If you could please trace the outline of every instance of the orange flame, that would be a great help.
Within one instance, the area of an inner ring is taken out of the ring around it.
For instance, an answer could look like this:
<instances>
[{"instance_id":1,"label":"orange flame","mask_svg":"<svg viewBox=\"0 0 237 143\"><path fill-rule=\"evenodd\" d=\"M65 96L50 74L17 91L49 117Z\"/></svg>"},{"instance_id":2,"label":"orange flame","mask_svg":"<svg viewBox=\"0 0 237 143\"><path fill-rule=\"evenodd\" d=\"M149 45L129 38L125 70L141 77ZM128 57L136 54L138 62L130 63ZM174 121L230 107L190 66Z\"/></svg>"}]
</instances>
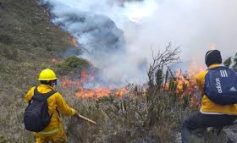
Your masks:
<instances>
[{"instance_id":1,"label":"orange flame","mask_svg":"<svg viewBox=\"0 0 237 143\"><path fill-rule=\"evenodd\" d=\"M187 97L190 101L190 104L188 104L192 107L198 107L199 103L199 101L197 97L193 95L195 95L197 91L197 87L195 79L196 74L204 70L204 67L200 66L193 60L193 61L189 66L187 73L183 73L181 70L177 70L176 73L176 78L174 82L176 86L175 90L176 94L179 98L181 102L185 101L183 99Z\"/></svg>"},{"instance_id":2,"label":"orange flame","mask_svg":"<svg viewBox=\"0 0 237 143\"><path fill-rule=\"evenodd\" d=\"M121 97L127 94L129 90L126 88L111 89L106 87L99 87L90 89L86 88L83 87L84 84L88 82L89 82L89 78L92 78L93 80L93 75L90 75L86 70L82 70L80 74L80 80L74 80L70 79L67 77L63 77L62 81L61 82L61 86L64 88L75 88L77 89L75 95L76 96L80 98L89 98L96 99L107 96L114 95L118 97Z\"/></svg>"},{"instance_id":3,"label":"orange flame","mask_svg":"<svg viewBox=\"0 0 237 143\"><path fill-rule=\"evenodd\" d=\"M126 88L119 88L121 89L117 89L115 93L116 96L121 97L127 94L128 93L128 89Z\"/></svg>"},{"instance_id":4,"label":"orange flame","mask_svg":"<svg viewBox=\"0 0 237 143\"><path fill-rule=\"evenodd\" d=\"M115 95L117 97L121 97L127 94L128 92L129 91L125 88L118 89L112 90L108 88L104 87L105 88L96 88L90 89L82 88L83 87L79 88L76 92L75 95L80 98L88 98L97 99L103 97L109 96L111 95Z\"/></svg>"},{"instance_id":5,"label":"orange flame","mask_svg":"<svg viewBox=\"0 0 237 143\"><path fill-rule=\"evenodd\" d=\"M77 92L74 94L78 97L83 98L99 98L104 96L108 96L109 95L111 91L109 89L105 88L99 88L91 89L79 88Z\"/></svg>"},{"instance_id":6,"label":"orange flame","mask_svg":"<svg viewBox=\"0 0 237 143\"><path fill-rule=\"evenodd\" d=\"M61 86L64 88L79 87L83 86L82 85L82 83L78 80L71 80L67 77L63 77L63 79L61 81Z\"/></svg>"}]
</instances>

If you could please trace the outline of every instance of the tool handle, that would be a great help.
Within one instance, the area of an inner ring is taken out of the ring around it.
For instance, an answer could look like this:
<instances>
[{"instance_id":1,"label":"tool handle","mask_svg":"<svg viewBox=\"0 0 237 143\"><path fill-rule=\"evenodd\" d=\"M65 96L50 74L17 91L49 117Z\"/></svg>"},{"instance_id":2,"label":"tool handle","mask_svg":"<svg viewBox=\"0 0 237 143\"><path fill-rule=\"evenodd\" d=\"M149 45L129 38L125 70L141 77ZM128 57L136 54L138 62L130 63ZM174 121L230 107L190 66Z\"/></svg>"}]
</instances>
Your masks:
<instances>
[{"instance_id":1,"label":"tool handle","mask_svg":"<svg viewBox=\"0 0 237 143\"><path fill-rule=\"evenodd\" d=\"M82 119L95 125L96 125L96 122L82 115L78 114L75 115L80 119Z\"/></svg>"}]
</instances>

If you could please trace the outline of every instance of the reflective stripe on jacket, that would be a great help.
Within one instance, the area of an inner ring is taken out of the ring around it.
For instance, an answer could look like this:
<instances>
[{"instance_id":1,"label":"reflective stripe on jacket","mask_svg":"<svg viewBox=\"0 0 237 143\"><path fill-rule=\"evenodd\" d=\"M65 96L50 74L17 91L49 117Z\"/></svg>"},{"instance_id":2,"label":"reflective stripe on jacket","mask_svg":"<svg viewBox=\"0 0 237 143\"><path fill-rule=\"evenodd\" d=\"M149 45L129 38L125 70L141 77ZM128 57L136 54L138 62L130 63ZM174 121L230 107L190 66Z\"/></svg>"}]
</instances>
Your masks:
<instances>
[{"instance_id":1,"label":"reflective stripe on jacket","mask_svg":"<svg viewBox=\"0 0 237 143\"><path fill-rule=\"evenodd\" d=\"M237 115L237 104L227 105L220 105L213 102L204 94L204 91L202 91L202 95L203 95L201 102L201 105L200 112L204 113L213 114L224 114L233 115ZM197 84L199 87L199 88L203 90L204 89L205 77L208 71L206 70L205 70L196 75L195 77ZM222 66L219 64L214 64L209 67L209 68L213 68L215 67Z\"/></svg>"},{"instance_id":2,"label":"reflective stripe on jacket","mask_svg":"<svg viewBox=\"0 0 237 143\"><path fill-rule=\"evenodd\" d=\"M59 115L58 111L68 116L74 116L72 115L76 114L76 110L68 106L64 99L60 93L57 92L51 96L47 99L48 103L48 106L49 114L52 115L51 120L49 124L43 131L39 132L39 134L52 134L58 131L62 125ZM39 93L46 93L54 89L52 87L47 85L42 84L37 87ZM31 99L34 94L34 91L35 87L32 87L27 93L24 97L24 101L28 103Z\"/></svg>"}]
</instances>

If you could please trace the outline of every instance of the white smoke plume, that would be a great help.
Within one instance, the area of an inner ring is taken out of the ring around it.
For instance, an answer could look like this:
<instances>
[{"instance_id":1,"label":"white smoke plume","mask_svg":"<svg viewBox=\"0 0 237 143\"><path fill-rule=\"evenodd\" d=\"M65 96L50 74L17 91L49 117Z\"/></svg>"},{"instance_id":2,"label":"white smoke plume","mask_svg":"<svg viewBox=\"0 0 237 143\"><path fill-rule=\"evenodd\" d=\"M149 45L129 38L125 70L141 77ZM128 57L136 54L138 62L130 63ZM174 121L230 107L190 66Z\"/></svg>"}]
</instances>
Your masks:
<instances>
[{"instance_id":1,"label":"white smoke plume","mask_svg":"<svg viewBox=\"0 0 237 143\"><path fill-rule=\"evenodd\" d=\"M184 61L195 59L200 64L204 62L204 56L209 47L221 50L224 58L231 56L237 50L236 46L237 36L237 12L236 8L237 4L237 0L150 0L136 1L114 0L41 0L41 4L47 5L53 18L53 22L72 34L80 43L79 48L85 49L82 56L90 61L101 70L101 75L108 84L121 85L130 82L142 82L146 80L146 71L151 59L151 49L156 50L162 50L168 42L172 41L174 46L180 46L182 51L181 58Z\"/></svg>"}]
</instances>

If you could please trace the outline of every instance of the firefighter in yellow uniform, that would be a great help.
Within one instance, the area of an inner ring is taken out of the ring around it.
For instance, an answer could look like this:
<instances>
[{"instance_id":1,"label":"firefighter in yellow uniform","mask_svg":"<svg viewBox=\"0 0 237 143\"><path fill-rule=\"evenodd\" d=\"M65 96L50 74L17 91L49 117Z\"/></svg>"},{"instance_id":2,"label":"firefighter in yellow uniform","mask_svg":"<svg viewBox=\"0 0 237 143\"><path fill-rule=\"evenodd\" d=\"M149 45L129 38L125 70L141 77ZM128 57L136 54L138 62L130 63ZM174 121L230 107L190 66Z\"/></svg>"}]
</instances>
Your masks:
<instances>
[{"instance_id":1,"label":"firefighter in yellow uniform","mask_svg":"<svg viewBox=\"0 0 237 143\"><path fill-rule=\"evenodd\" d=\"M193 130L197 129L202 128L212 127L221 128L228 125L232 125L233 123L237 118L237 104L223 105L217 104L210 100L204 93L204 91L205 77L208 71L209 70L204 70L195 76L196 83L202 91L202 95L200 111L198 111L194 113L186 119L184 121L182 125L181 133L182 139L182 143L190 143L189 138L191 135ZM210 69L221 66L222 60L222 59L220 51L216 50L211 50L206 53L205 60L207 67Z\"/></svg>"},{"instance_id":2,"label":"firefighter in yellow uniform","mask_svg":"<svg viewBox=\"0 0 237 143\"><path fill-rule=\"evenodd\" d=\"M54 143L65 143L67 139L66 136L64 129L63 124L60 118L59 113L62 113L68 116L73 116L77 114L76 110L68 106L64 99L60 93L56 92L47 99L48 105L48 111L51 116L51 118L50 122L46 128L39 132L35 133L33 133L35 138L35 143L46 143L50 141ZM47 93L53 90L57 82L57 78L56 75L53 70L49 69L43 69L39 75L39 77L40 85L36 87L32 87L27 93L24 97L24 102L29 102L33 96L35 88L37 88L37 91L42 94Z\"/></svg>"}]
</instances>

